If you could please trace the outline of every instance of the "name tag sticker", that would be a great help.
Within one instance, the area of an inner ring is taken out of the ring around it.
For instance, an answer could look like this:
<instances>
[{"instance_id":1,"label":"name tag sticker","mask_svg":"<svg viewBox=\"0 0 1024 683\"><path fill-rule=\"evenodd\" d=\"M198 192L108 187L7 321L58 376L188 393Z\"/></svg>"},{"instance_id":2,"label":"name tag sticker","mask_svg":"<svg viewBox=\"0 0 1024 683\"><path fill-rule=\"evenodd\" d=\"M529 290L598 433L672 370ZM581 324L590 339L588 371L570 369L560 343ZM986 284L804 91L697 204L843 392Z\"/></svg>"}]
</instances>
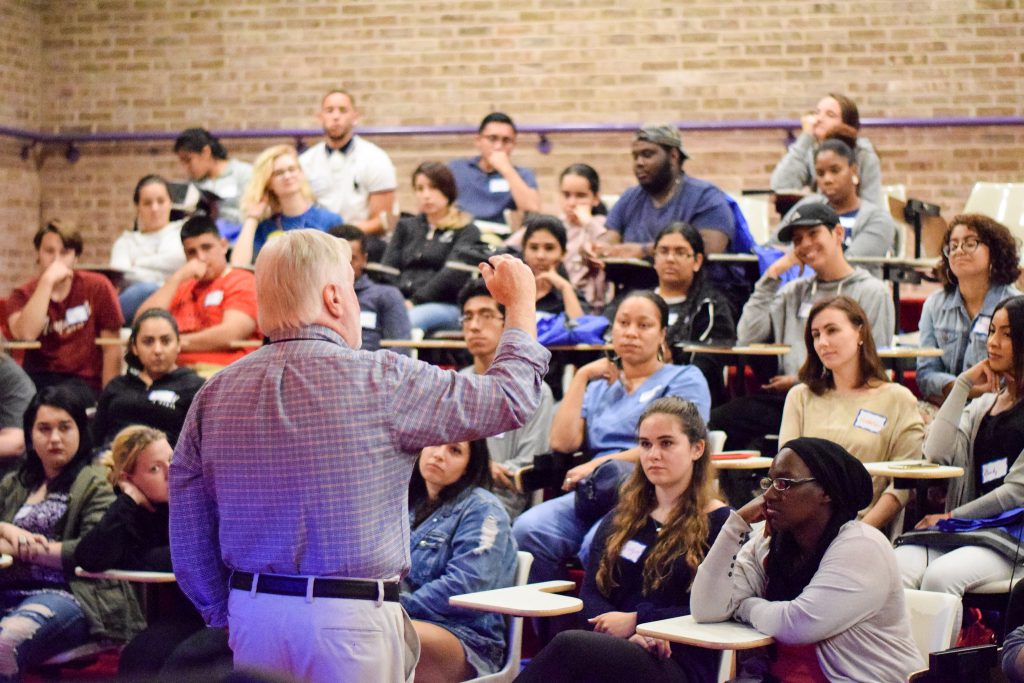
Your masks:
<instances>
[{"instance_id":1,"label":"name tag sticker","mask_svg":"<svg viewBox=\"0 0 1024 683\"><path fill-rule=\"evenodd\" d=\"M858 413L855 419L854 426L876 434L880 433L887 423L887 419L885 416L869 411L865 409L861 409Z\"/></svg>"},{"instance_id":2,"label":"name tag sticker","mask_svg":"<svg viewBox=\"0 0 1024 683\"><path fill-rule=\"evenodd\" d=\"M646 549L647 546L634 540L629 540L624 545L620 553L621 557L631 562L636 563L640 558Z\"/></svg>"},{"instance_id":3,"label":"name tag sticker","mask_svg":"<svg viewBox=\"0 0 1024 683\"><path fill-rule=\"evenodd\" d=\"M204 299L204 306L208 307L220 305L223 302L224 294L223 290L216 290L208 293Z\"/></svg>"},{"instance_id":4,"label":"name tag sticker","mask_svg":"<svg viewBox=\"0 0 1024 683\"><path fill-rule=\"evenodd\" d=\"M663 385L659 385L645 392L638 397L638 403L643 404L648 402L652 399L659 396L663 389Z\"/></svg>"},{"instance_id":5,"label":"name tag sticker","mask_svg":"<svg viewBox=\"0 0 1024 683\"><path fill-rule=\"evenodd\" d=\"M377 325L377 313L370 311L361 311L360 315L361 327L365 329L375 329Z\"/></svg>"},{"instance_id":6,"label":"name tag sticker","mask_svg":"<svg viewBox=\"0 0 1024 683\"><path fill-rule=\"evenodd\" d=\"M502 177L498 178L491 178L489 181L489 191L492 193L504 193L510 191L510 187L508 182L505 178Z\"/></svg>"},{"instance_id":7,"label":"name tag sticker","mask_svg":"<svg viewBox=\"0 0 1024 683\"><path fill-rule=\"evenodd\" d=\"M679 315L677 312L669 312L667 327L671 327L675 324L678 319Z\"/></svg>"},{"instance_id":8,"label":"name tag sticker","mask_svg":"<svg viewBox=\"0 0 1024 683\"><path fill-rule=\"evenodd\" d=\"M81 305L70 308L65 312L65 324L69 326L86 322L89 317L89 311L87 305Z\"/></svg>"},{"instance_id":9,"label":"name tag sticker","mask_svg":"<svg viewBox=\"0 0 1024 683\"><path fill-rule=\"evenodd\" d=\"M800 306L798 313L798 318L803 319L807 319L811 310L813 306L813 302L803 302Z\"/></svg>"},{"instance_id":10,"label":"name tag sticker","mask_svg":"<svg viewBox=\"0 0 1024 683\"><path fill-rule=\"evenodd\" d=\"M148 393L148 398L150 402L173 408L176 404L179 397L177 393L171 390L153 390Z\"/></svg>"},{"instance_id":11,"label":"name tag sticker","mask_svg":"<svg viewBox=\"0 0 1024 683\"><path fill-rule=\"evenodd\" d=\"M982 483L986 484L1004 478L1008 471L1008 462L1006 457L987 462L982 464Z\"/></svg>"},{"instance_id":12,"label":"name tag sticker","mask_svg":"<svg viewBox=\"0 0 1024 683\"><path fill-rule=\"evenodd\" d=\"M977 335L982 335L987 337L991 321L991 316L979 316L974 325L972 332Z\"/></svg>"}]
</instances>

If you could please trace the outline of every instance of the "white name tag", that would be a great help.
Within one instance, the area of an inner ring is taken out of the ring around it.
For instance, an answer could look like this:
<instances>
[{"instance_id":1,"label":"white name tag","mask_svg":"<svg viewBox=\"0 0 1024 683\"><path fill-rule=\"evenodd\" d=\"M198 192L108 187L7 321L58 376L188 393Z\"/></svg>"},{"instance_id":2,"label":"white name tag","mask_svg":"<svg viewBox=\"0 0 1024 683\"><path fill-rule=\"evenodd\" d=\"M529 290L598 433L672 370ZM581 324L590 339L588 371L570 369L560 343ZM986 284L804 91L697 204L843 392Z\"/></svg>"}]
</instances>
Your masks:
<instances>
[{"instance_id":1,"label":"white name tag","mask_svg":"<svg viewBox=\"0 0 1024 683\"><path fill-rule=\"evenodd\" d=\"M991 482L1005 477L1008 471L1008 462L1005 457L982 464L982 483L987 484Z\"/></svg>"},{"instance_id":2,"label":"white name tag","mask_svg":"<svg viewBox=\"0 0 1024 683\"><path fill-rule=\"evenodd\" d=\"M858 413L853 426L876 434L880 433L887 423L887 419L885 416L869 411L865 409L861 409Z\"/></svg>"},{"instance_id":3,"label":"white name tag","mask_svg":"<svg viewBox=\"0 0 1024 683\"><path fill-rule=\"evenodd\" d=\"M148 393L148 398L150 402L170 407L174 407L178 401L179 395L175 392L171 390L153 390Z\"/></svg>"},{"instance_id":4,"label":"white name tag","mask_svg":"<svg viewBox=\"0 0 1024 683\"><path fill-rule=\"evenodd\" d=\"M224 294L223 290L216 290L208 293L204 299L204 306L208 307L220 305L223 302Z\"/></svg>"},{"instance_id":5,"label":"white name tag","mask_svg":"<svg viewBox=\"0 0 1024 683\"><path fill-rule=\"evenodd\" d=\"M502 433L494 435L493 436L488 438L500 439L504 439L506 435L506 433Z\"/></svg>"},{"instance_id":6,"label":"white name tag","mask_svg":"<svg viewBox=\"0 0 1024 683\"><path fill-rule=\"evenodd\" d=\"M89 308L84 304L67 309L65 313L65 325L70 326L86 322L89 317Z\"/></svg>"},{"instance_id":7,"label":"white name tag","mask_svg":"<svg viewBox=\"0 0 1024 683\"><path fill-rule=\"evenodd\" d=\"M811 310L813 306L813 302L803 302L800 306L798 310L798 318L803 319L807 319Z\"/></svg>"},{"instance_id":8,"label":"white name tag","mask_svg":"<svg viewBox=\"0 0 1024 683\"><path fill-rule=\"evenodd\" d=\"M498 178L491 178L489 181L489 191L492 193L504 193L510 191L510 187L508 182L505 178L502 177Z\"/></svg>"},{"instance_id":9,"label":"white name tag","mask_svg":"<svg viewBox=\"0 0 1024 683\"><path fill-rule=\"evenodd\" d=\"M556 314L550 312L540 311L535 311L535 319L538 323L545 320L556 317Z\"/></svg>"},{"instance_id":10,"label":"white name tag","mask_svg":"<svg viewBox=\"0 0 1024 683\"><path fill-rule=\"evenodd\" d=\"M991 322L991 316L979 316L974 325L972 332L977 335L987 336L988 335Z\"/></svg>"},{"instance_id":11,"label":"white name tag","mask_svg":"<svg viewBox=\"0 0 1024 683\"><path fill-rule=\"evenodd\" d=\"M678 319L678 312L669 312L667 327L671 327L675 324Z\"/></svg>"},{"instance_id":12,"label":"white name tag","mask_svg":"<svg viewBox=\"0 0 1024 683\"><path fill-rule=\"evenodd\" d=\"M365 311L361 311L360 314L361 327L365 329L375 329L377 325L377 315L375 312Z\"/></svg>"},{"instance_id":13,"label":"white name tag","mask_svg":"<svg viewBox=\"0 0 1024 683\"><path fill-rule=\"evenodd\" d=\"M634 540L629 540L624 545L620 553L621 557L631 562L636 563L640 558L646 549L647 546Z\"/></svg>"},{"instance_id":14,"label":"white name tag","mask_svg":"<svg viewBox=\"0 0 1024 683\"><path fill-rule=\"evenodd\" d=\"M658 396L663 390L663 385L659 385L645 392L638 397L638 403L643 404Z\"/></svg>"}]
</instances>

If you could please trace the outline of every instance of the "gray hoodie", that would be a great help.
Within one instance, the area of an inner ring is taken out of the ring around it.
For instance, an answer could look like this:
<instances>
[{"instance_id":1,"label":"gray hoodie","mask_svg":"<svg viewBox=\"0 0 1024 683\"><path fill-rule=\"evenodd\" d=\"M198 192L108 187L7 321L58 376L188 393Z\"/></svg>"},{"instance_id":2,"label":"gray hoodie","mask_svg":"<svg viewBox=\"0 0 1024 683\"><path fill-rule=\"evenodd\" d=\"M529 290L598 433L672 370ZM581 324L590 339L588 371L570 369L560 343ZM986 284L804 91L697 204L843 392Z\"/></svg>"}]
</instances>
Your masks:
<instances>
[{"instance_id":1,"label":"gray hoodie","mask_svg":"<svg viewBox=\"0 0 1024 683\"><path fill-rule=\"evenodd\" d=\"M873 337L878 348L890 346L894 331L894 304L885 283L857 267L853 273L839 280L823 281L815 277L790 281L782 287L780 279L764 276L756 283L754 291L743 309L737 328L738 345L770 342L790 345L793 349L779 360L781 374L796 376L806 357L804 331L810 309L819 300L844 295L851 297L863 307L871 324Z\"/></svg>"}]
</instances>

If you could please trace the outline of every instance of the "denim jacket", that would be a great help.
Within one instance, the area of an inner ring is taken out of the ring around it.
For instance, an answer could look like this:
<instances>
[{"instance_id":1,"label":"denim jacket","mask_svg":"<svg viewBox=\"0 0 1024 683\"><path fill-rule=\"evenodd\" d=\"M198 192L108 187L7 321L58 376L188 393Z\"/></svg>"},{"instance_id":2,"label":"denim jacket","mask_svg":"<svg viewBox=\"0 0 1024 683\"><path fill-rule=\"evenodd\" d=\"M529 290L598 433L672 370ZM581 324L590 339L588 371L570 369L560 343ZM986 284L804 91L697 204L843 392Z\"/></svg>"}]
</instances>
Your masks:
<instances>
[{"instance_id":1,"label":"denim jacket","mask_svg":"<svg viewBox=\"0 0 1024 683\"><path fill-rule=\"evenodd\" d=\"M923 396L941 396L944 385L954 382L959 374L984 359L987 354L986 346L989 324L994 307L1005 298L1021 293L1012 285L997 285L991 287L986 294L981 311L973 320L969 319L959 288L950 293L940 290L929 295L924 304L920 321L920 346L925 347L937 347L943 350L942 357L918 358L916 381Z\"/></svg>"},{"instance_id":2,"label":"denim jacket","mask_svg":"<svg viewBox=\"0 0 1024 683\"><path fill-rule=\"evenodd\" d=\"M434 623L452 632L466 646L468 659L482 675L499 670L504 660L505 646L504 620L500 615L449 606L448 597L460 594L513 586L517 560L516 547L506 509L493 494L481 488L471 487L443 505L411 532L411 568L402 585L401 603L412 618Z\"/></svg>"}]
</instances>

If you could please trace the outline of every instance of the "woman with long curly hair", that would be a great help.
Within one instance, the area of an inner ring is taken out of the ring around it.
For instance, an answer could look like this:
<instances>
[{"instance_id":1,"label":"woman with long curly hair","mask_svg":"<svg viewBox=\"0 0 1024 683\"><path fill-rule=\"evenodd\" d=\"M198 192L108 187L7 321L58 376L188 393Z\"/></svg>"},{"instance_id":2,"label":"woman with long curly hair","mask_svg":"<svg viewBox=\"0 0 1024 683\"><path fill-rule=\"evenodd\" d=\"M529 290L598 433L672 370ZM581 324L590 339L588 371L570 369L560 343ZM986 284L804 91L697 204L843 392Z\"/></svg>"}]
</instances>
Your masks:
<instances>
[{"instance_id":1,"label":"woman with long curly hair","mask_svg":"<svg viewBox=\"0 0 1024 683\"><path fill-rule=\"evenodd\" d=\"M637 423L641 463L621 490L618 506L599 525L588 562L581 596L584 602L584 613L594 631L569 631L559 634L523 673L520 681L622 681L628 677L646 681L708 680L713 674L713 653L666 643L635 634L637 624L688 614L689 590L695 572L730 511L713 493L714 469L705 455L706 427L694 404L672 396L653 400Z\"/></svg>"},{"instance_id":2,"label":"woman with long curly hair","mask_svg":"<svg viewBox=\"0 0 1024 683\"><path fill-rule=\"evenodd\" d=\"M920 321L920 342L922 346L938 347L944 352L940 358L918 358L916 380L922 395L936 405L940 405L953 388L957 376L986 358L986 346L990 324L995 306L1006 298L1020 294L1014 284L1020 274L1019 244L1007 227L988 217L978 214L966 214L953 217L943 238L942 257L936 270L944 289L932 293L925 301ZM980 387L971 387L969 398L976 398L983 393Z\"/></svg>"}]
</instances>

